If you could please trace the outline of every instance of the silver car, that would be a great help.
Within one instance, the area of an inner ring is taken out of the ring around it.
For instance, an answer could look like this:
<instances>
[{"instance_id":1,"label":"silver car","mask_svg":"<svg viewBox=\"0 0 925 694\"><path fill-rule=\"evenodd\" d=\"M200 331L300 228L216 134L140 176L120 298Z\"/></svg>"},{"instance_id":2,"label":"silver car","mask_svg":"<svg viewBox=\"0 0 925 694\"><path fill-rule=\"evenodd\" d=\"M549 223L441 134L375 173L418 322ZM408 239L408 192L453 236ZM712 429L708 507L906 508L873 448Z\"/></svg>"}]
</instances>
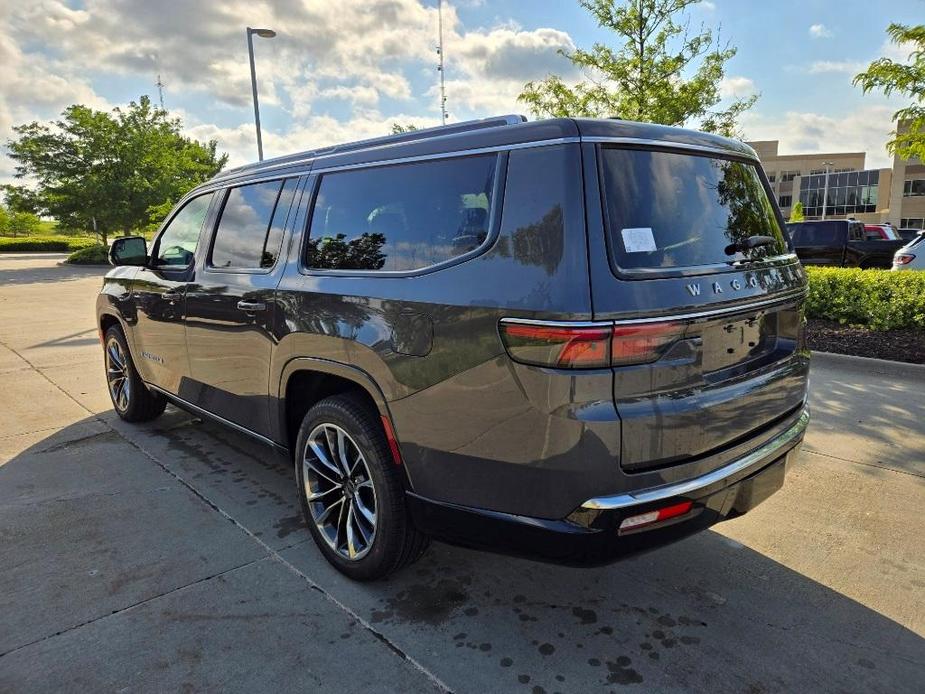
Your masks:
<instances>
[{"instance_id":1,"label":"silver car","mask_svg":"<svg viewBox=\"0 0 925 694\"><path fill-rule=\"evenodd\" d=\"M898 250L894 255L892 267L892 271L909 270L925 270L925 230L920 230L915 238L906 245Z\"/></svg>"}]
</instances>

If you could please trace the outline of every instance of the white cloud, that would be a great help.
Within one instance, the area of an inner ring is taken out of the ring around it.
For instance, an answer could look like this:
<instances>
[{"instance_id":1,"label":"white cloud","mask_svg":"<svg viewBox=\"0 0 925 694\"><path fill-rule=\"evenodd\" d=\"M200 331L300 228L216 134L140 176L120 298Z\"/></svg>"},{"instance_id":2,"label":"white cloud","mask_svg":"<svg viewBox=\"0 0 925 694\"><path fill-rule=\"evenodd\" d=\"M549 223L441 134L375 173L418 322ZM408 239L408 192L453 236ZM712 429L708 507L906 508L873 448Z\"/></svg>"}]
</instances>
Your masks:
<instances>
[{"instance_id":1,"label":"white cloud","mask_svg":"<svg viewBox=\"0 0 925 694\"><path fill-rule=\"evenodd\" d=\"M716 7L715 3L709 0L703 0L703 2L699 3L698 7L699 7L707 11L715 11Z\"/></svg>"},{"instance_id":2,"label":"white cloud","mask_svg":"<svg viewBox=\"0 0 925 694\"><path fill-rule=\"evenodd\" d=\"M854 75L863 70L867 64L863 62L857 61L844 60L842 61L816 61L810 64L808 71L811 74L840 73Z\"/></svg>"},{"instance_id":3,"label":"white cloud","mask_svg":"<svg viewBox=\"0 0 925 694\"><path fill-rule=\"evenodd\" d=\"M867 168L891 167L891 159L884 148L893 126L891 119L894 108L886 105L868 105L847 111L844 116L835 117L809 112L788 112L781 118L770 118L757 113L746 113L741 120L748 140L780 140L780 154L795 154L819 152L867 152Z\"/></svg>"},{"instance_id":4,"label":"white cloud","mask_svg":"<svg viewBox=\"0 0 925 694\"><path fill-rule=\"evenodd\" d=\"M829 38L833 36L833 32L823 24L819 23L810 26L808 31L811 37L816 38Z\"/></svg>"},{"instance_id":5,"label":"white cloud","mask_svg":"<svg viewBox=\"0 0 925 694\"><path fill-rule=\"evenodd\" d=\"M720 96L723 98L738 98L754 94L757 90L752 79L742 76L727 76L722 79L719 86Z\"/></svg>"}]
</instances>

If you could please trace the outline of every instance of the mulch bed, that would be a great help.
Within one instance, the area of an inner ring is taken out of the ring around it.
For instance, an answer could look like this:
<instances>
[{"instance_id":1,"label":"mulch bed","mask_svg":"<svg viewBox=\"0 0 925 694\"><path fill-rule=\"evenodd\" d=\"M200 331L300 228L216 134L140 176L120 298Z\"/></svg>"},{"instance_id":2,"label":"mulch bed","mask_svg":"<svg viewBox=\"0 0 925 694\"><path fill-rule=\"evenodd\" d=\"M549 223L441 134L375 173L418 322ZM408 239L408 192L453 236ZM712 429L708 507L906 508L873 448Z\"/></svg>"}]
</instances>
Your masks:
<instances>
[{"instance_id":1,"label":"mulch bed","mask_svg":"<svg viewBox=\"0 0 925 694\"><path fill-rule=\"evenodd\" d=\"M834 321L812 319L808 321L807 337L810 348L814 350L920 364L925 364L925 330L902 329L883 331L876 331L842 325Z\"/></svg>"}]
</instances>

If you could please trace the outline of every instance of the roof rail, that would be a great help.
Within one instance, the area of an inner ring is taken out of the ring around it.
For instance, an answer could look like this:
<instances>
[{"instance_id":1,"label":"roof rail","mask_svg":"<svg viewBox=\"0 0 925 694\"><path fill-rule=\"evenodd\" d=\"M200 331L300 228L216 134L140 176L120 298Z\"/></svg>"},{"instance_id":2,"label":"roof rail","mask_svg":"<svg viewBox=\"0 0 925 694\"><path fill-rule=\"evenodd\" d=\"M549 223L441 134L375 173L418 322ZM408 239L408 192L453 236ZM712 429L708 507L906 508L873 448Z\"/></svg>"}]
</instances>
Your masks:
<instances>
[{"instance_id":1,"label":"roof rail","mask_svg":"<svg viewBox=\"0 0 925 694\"><path fill-rule=\"evenodd\" d=\"M438 126L341 144L295 153L240 166L220 172L212 180L218 180L236 174L265 167L275 168L288 163L294 163L336 153L343 153L377 147L428 139L433 137L451 135L480 129L520 124L527 121L526 116L511 114Z\"/></svg>"}]
</instances>

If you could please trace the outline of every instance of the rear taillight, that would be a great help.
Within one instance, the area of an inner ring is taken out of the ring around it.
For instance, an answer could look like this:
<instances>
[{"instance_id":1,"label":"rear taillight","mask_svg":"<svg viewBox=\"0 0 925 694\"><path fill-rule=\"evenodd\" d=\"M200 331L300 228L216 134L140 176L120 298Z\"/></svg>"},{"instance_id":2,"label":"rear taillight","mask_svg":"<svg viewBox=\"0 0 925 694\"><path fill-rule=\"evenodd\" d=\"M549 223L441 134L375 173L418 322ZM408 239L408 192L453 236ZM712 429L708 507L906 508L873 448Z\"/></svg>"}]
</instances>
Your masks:
<instances>
[{"instance_id":1,"label":"rear taillight","mask_svg":"<svg viewBox=\"0 0 925 694\"><path fill-rule=\"evenodd\" d=\"M555 323L514 319L502 319L500 326L501 338L509 354L514 360L522 363L559 368L600 368L652 362L658 358L667 346L675 342L683 335L683 324L670 322L629 324L597 323Z\"/></svg>"},{"instance_id":2,"label":"rear taillight","mask_svg":"<svg viewBox=\"0 0 925 694\"><path fill-rule=\"evenodd\" d=\"M529 364L562 368L602 368L610 365L610 340L612 324L555 324L549 323L503 320L500 325L501 336L508 353L517 361Z\"/></svg>"},{"instance_id":3,"label":"rear taillight","mask_svg":"<svg viewBox=\"0 0 925 694\"><path fill-rule=\"evenodd\" d=\"M913 254L897 254L894 256L893 263L895 265L905 265L909 263L917 257Z\"/></svg>"},{"instance_id":4,"label":"rear taillight","mask_svg":"<svg viewBox=\"0 0 925 694\"><path fill-rule=\"evenodd\" d=\"M613 330L612 355L612 364L620 365L646 363L656 360L666 346L676 341L683 331L683 326L677 323L667 323L630 324L616 325Z\"/></svg>"}]
</instances>

